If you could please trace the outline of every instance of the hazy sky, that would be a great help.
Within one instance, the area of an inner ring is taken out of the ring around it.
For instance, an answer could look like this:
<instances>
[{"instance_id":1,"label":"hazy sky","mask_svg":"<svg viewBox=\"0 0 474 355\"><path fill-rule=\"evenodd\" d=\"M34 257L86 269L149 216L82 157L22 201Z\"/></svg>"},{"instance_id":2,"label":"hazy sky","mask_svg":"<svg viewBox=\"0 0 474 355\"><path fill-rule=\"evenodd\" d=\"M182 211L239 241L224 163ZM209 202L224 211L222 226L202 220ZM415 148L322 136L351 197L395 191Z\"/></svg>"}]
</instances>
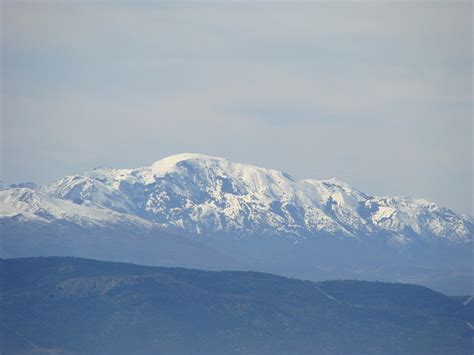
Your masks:
<instances>
[{"instance_id":1,"label":"hazy sky","mask_svg":"<svg viewBox=\"0 0 474 355\"><path fill-rule=\"evenodd\" d=\"M226 157L230 160L283 170L297 177L327 178L335 176L370 194L424 197L461 212L473 214L472 125L472 2L299 2L241 1L199 2L89 1L25 2L2 0L2 31L1 52L2 96L1 115L2 179L7 183L32 180L48 182L67 174L78 173L102 165L113 167L137 167L180 152L195 152Z\"/></svg>"}]
</instances>

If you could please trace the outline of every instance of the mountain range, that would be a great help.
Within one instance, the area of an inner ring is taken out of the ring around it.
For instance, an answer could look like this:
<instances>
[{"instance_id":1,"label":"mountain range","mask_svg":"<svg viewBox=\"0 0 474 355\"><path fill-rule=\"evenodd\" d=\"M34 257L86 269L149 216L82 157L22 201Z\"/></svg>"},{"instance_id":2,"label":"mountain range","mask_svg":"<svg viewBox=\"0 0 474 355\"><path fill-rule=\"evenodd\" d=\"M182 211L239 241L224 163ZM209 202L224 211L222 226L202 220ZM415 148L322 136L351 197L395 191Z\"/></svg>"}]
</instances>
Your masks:
<instances>
[{"instance_id":1,"label":"mountain range","mask_svg":"<svg viewBox=\"0 0 474 355\"><path fill-rule=\"evenodd\" d=\"M70 255L111 260L137 262L155 265L194 267L217 270L228 269L257 270L312 279L348 277L420 283L450 293L466 293L474 291L472 279L472 247L474 240L474 219L423 199L403 197L371 196L335 178L326 180L298 179L284 172L231 162L225 159L197 154L180 154L163 159L145 167L130 169L98 168L86 173L68 176L46 185L28 183L6 186L0 193L1 257L16 257L50 255Z\"/></svg>"}]
</instances>

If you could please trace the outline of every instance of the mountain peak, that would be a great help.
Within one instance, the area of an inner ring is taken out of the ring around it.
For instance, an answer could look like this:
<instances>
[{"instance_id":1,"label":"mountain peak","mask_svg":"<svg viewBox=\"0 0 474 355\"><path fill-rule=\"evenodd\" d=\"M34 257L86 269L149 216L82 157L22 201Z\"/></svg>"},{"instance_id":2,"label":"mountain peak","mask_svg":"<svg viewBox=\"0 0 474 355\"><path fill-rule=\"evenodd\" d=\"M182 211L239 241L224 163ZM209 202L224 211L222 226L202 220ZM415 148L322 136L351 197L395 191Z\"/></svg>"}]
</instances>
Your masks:
<instances>
[{"instance_id":1,"label":"mountain peak","mask_svg":"<svg viewBox=\"0 0 474 355\"><path fill-rule=\"evenodd\" d=\"M155 162L150 166L153 173L161 173L168 172L174 169L178 164L182 162L197 161L201 162L222 161L226 161L226 159L202 154L194 153L181 153L166 157L160 160Z\"/></svg>"},{"instance_id":2,"label":"mountain peak","mask_svg":"<svg viewBox=\"0 0 474 355\"><path fill-rule=\"evenodd\" d=\"M207 155L203 154L195 153L181 153L173 155L164 158L152 164L153 165L158 165L156 164L165 165L174 165L179 162L183 161L196 160L206 161L213 160L223 161L226 160L225 158Z\"/></svg>"}]
</instances>

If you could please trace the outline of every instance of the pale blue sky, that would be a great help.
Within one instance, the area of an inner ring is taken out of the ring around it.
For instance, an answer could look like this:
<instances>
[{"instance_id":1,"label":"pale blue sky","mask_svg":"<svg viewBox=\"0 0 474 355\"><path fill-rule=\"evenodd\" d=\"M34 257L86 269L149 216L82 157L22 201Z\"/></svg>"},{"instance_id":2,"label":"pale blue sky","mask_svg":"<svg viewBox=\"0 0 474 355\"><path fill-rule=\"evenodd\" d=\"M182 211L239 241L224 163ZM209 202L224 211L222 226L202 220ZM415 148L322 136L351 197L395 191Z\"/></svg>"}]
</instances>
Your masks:
<instances>
[{"instance_id":1,"label":"pale blue sky","mask_svg":"<svg viewBox=\"0 0 474 355\"><path fill-rule=\"evenodd\" d=\"M250 2L116 2L38 1L32 2L2 1L2 178L5 182L30 181L48 182L67 174L77 173L102 165L114 167L133 167L147 164L169 155L184 152L195 152L226 157L231 160L283 170L297 177L327 178L335 176L370 194L424 197L461 212L472 213L472 2L363 2Z\"/></svg>"}]
</instances>

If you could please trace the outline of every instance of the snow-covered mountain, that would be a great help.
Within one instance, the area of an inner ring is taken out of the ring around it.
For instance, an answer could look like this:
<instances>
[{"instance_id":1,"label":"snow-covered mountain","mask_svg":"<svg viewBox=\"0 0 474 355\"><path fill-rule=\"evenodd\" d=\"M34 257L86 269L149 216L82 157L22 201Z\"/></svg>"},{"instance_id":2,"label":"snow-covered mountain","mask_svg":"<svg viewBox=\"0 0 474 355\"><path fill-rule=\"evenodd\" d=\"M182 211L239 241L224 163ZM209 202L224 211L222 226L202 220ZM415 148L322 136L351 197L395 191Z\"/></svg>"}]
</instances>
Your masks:
<instances>
[{"instance_id":1,"label":"snow-covered mountain","mask_svg":"<svg viewBox=\"0 0 474 355\"><path fill-rule=\"evenodd\" d=\"M7 186L0 192L0 256L9 257L40 255L70 255L151 264L218 269L240 269L265 271L311 279L337 278L359 278L391 281L414 282L439 289L470 292L472 281L472 246L474 242L474 220L425 200L403 197L377 197L366 194L339 180L297 179L283 172L230 162L226 159L195 154L179 154L159 161L149 166L133 169L118 169L100 168L79 175L67 176L48 185L30 183Z\"/></svg>"},{"instance_id":2,"label":"snow-covered mountain","mask_svg":"<svg viewBox=\"0 0 474 355\"><path fill-rule=\"evenodd\" d=\"M181 230L190 234L244 236L275 235L312 238L322 234L338 235L353 238L362 238L383 232L391 235L393 240L400 243L408 243L417 238L442 238L454 242L462 242L473 239L473 220L425 200L402 197L372 197L336 179L322 180L307 179L299 180L283 172L230 162L226 159L195 154L179 154L159 161L149 166L135 169L113 169L101 168L80 175L68 176L44 188L45 193L60 199L71 201L78 205L94 206L136 216L175 230Z\"/></svg>"}]
</instances>

